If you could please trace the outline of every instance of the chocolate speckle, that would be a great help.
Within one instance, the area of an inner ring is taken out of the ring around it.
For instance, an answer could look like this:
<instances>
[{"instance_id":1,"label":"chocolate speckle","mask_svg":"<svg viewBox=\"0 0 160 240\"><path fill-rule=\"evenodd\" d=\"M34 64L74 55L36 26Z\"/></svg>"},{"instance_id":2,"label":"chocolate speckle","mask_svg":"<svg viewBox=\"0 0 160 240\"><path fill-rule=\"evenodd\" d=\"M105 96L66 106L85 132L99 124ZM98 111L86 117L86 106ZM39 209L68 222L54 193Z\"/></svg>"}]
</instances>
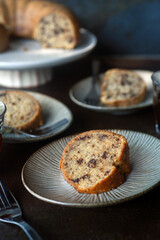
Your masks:
<instances>
[{"instance_id":1,"label":"chocolate speckle","mask_svg":"<svg viewBox=\"0 0 160 240\"><path fill-rule=\"evenodd\" d=\"M80 179L81 178L76 178L78 179L69 179L75 183L79 183Z\"/></svg>"},{"instance_id":2,"label":"chocolate speckle","mask_svg":"<svg viewBox=\"0 0 160 240\"><path fill-rule=\"evenodd\" d=\"M77 160L77 164L79 164L79 165L83 162L83 158L81 158Z\"/></svg>"},{"instance_id":3,"label":"chocolate speckle","mask_svg":"<svg viewBox=\"0 0 160 240\"><path fill-rule=\"evenodd\" d=\"M59 31L55 29L54 32L55 35L58 35L59 33Z\"/></svg>"},{"instance_id":4,"label":"chocolate speckle","mask_svg":"<svg viewBox=\"0 0 160 240\"><path fill-rule=\"evenodd\" d=\"M107 136L107 135L104 134L100 136L101 141L102 140L108 137Z\"/></svg>"},{"instance_id":5,"label":"chocolate speckle","mask_svg":"<svg viewBox=\"0 0 160 240\"><path fill-rule=\"evenodd\" d=\"M86 138L86 136L82 136L84 137L80 137L79 140L85 140Z\"/></svg>"},{"instance_id":6,"label":"chocolate speckle","mask_svg":"<svg viewBox=\"0 0 160 240\"><path fill-rule=\"evenodd\" d=\"M82 176L82 179L84 179L88 178L89 175L88 174L84 174L86 175Z\"/></svg>"},{"instance_id":7,"label":"chocolate speckle","mask_svg":"<svg viewBox=\"0 0 160 240\"><path fill-rule=\"evenodd\" d=\"M104 150L102 157L104 159L108 158L107 157L107 154L109 154L105 151Z\"/></svg>"},{"instance_id":8,"label":"chocolate speckle","mask_svg":"<svg viewBox=\"0 0 160 240\"><path fill-rule=\"evenodd\" d=\"M73 38L69 38L68 41L70 43L74 42L73 41Z\"/></svg>"},{"instance_id":9,"label":"chocolate speckle","mask_svg":"<svg viewBox=\"0 0 160 240\"><path fill-rule=\"evenodd\" d=\"M107 170L104 175L108 175L110 172L111 171Z\"/></svg>"},{"instance_id":10,"label":"chocolate speckle","mask_svg":"<svg viewBox=\"0 0 160 240\"><path fill-rule=\"evenodd\" d=\"M113 96L111 94L107 96L106 95L106 99L109 99Z\"/></svg>"},{"instance_id":11,"label":"chocolate speckle","mask_svg":"<svg viewBox=\"0 0 160 240\"><path fill-rule=\"evenodd\" d=\"M95 159L91 159L88 163L88 167L93 168L97 167L96 166L96 160Z\"/></svg>"},{"instance_id":12,"label":"chocolate speckle","mask_svg":"<svg viewBox=\"0 0 160 240\"><path fill-rule=\"evenodd\" d=\"M76 140L83 140L81 141L88 139L92 138L90 137L92 136L81 136Z\"/></svg>"},{"instance_id":13,"label":"chocolate speckle","mask_svg":"<svg viewBox=\"0 0 160 240\"><path fill-rule=\"evenodd\" d=\"M75 183L79 183L79 182L82 178L83 180L89 177L88 173L87 175L86 173L84 176L74 179L69 179Z\"/></svg>"}]
</instances>

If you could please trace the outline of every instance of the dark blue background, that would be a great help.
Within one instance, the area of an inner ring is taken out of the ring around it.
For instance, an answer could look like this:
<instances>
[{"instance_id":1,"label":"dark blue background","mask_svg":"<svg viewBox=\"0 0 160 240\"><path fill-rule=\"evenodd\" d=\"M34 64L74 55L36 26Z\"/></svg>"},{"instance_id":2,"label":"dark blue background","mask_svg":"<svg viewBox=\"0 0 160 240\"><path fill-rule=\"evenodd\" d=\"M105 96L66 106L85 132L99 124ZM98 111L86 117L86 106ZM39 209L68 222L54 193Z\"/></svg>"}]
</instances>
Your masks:
<instances>
[{"instance_id":1,"label":"dark blue background","mask_svg":"<svg viewBox=\"0 0 160 240\"><path fill-rule=\"evenodd\" d=\"M98 44L97 51L103 54L160 54L160 0L146 0L148 1L140 0L99 0L57 0L57 2L61 3L71 8L78 17L80 21L82 27L86 28L93 32L97 36L98 40Z\"/></svg>"}]
</instances>

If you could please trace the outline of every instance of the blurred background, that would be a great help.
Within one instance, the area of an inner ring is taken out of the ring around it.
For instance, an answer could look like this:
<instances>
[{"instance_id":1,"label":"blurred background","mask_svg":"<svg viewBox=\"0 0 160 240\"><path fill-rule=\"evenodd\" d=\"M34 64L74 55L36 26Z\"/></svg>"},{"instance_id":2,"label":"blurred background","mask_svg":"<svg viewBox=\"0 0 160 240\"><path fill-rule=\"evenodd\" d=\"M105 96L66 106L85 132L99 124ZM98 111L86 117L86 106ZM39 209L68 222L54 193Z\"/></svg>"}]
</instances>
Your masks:
<instances>
[{"instance_id":1,"label":"blurred background","mask_svg":"<svg viewBox=\"0 0 160 240\"><path fill-rule=\"evenodd\" d=\"M132 1L124 0L56 0L56 2L62 3L70 8L77 16L81 24L81 26L91 31L97 36L98 40L98 44L96 50L100 54L141 54L156 55L160 54L160 0L130 0Z\"/></svg>"}]
</instances>

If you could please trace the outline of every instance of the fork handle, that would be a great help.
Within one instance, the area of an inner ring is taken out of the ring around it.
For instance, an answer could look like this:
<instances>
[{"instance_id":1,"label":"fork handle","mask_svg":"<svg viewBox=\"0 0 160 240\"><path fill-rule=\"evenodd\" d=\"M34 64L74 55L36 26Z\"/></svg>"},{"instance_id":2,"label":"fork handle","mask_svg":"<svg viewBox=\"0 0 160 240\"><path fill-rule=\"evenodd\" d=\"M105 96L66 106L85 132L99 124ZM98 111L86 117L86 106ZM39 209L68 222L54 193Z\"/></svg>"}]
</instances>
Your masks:
<instances>
[{"instance_id":1,"label":"fork handle","mask_svg":"<svg viewBox=\"0 0 160 240\"><path fill-rule=\"evenodd\" d=\"M92 63L92 83L96 84L95 83L97 82L100 65L100 62L98 60L94 60Z\"/></svg>"},{"instance_id":2,"label":"fork handle","mask_svg":"<svg viewBox=\"0 0 160 240\"><path fill-rule=\"evenodd\" d=\"M19 220L21 221L15 222L14 223L23 229L23 230L30 240L42 240L42 239L38 234L28 223L23 220Z\"/></svg>"}]
</instances>

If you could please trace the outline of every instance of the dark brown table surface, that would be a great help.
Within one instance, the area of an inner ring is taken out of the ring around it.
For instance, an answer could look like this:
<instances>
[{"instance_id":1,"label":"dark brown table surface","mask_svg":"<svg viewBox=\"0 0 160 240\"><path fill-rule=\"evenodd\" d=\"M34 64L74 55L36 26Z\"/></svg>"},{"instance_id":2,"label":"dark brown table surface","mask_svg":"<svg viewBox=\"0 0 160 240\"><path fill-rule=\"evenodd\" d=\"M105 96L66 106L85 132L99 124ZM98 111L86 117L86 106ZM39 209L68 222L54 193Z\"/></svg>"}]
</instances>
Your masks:
<instances>
[{"instance_id":1,"label":"dark brown table surface","mask_svg":"<svg viewBox=\"0 0 160 240\"><path fill-rule=\"evenodd\" d=\"M130 114L116 116L110 114L92 111L82 108L71 101L68 92L71 86L78 81L90 75L91 60L95 55L91 55L83 59L61 66L55 68L52 81L43 86L27 89L33 91L40 92L55 98L63 102L69 107L73 114L73 121L70 127L66 131L55 137L47 140L34 143L16 144L3 143L0 155L0 178L11 190L19 202L23 211L24 219L35 228L42 238L46 240L75 240L129 240L140 239L151 240L160 239L160 187L158 186L149 192L132 200L116 205L94 208L77 208L67 207L51 204L40 200L31 195L24 187L21 180L21 171L23 166L26 161L36 150L50 142L65 136L93 129L123 129L139 131L156 136L154 128L154 119L152 106L147 108ZM133 69L144 69L154 71L160 69L160 60L156 59L134 58L122 58L118 57L114 58L100 57L101 63L101 72L112 67L117 67ZM0 223L0 240L27 239L22 230L15 226L8 224Z\"/></svg>"}]
</instances>

